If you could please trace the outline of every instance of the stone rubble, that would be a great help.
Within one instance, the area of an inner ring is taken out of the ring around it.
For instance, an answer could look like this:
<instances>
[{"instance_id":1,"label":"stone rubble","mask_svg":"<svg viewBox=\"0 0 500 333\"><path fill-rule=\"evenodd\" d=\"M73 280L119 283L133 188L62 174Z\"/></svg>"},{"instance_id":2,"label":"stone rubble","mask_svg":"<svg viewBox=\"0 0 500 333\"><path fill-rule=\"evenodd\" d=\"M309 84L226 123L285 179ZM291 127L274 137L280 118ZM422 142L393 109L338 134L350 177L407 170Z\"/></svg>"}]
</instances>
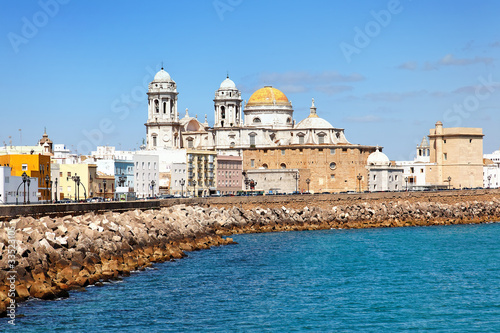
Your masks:
<instances>
[{"instance_id":1,"label":"stone rubble","mask_svg":"<svg viewBox=\"0 0 500 333\"><path fill-rule=\"evenodd\" d=\"M158 210L137 210L120 213L109 212L99 215L88 213L79 216L49 217L34 218L24 217L1 223L0 234L0 282L0 314L4 314L9 303L8 260L8 227L15 227L17 244L16 265L16 303L31 297L49 299L68 296L68 291L129 275L131 271L144 269L153 263L179 259L186 256L185 252L234 243L231 238L222 238L233 234L298 230L305 230L417 226L475 223L500 220L500 200L496 199L489 201L461 202L454 204L401 201L332 206L328 209L307 206L301 209L283 208L257 208L246 210L237 207L229 208L208 208L179 205Z\"/></svg>"}]
</instances>

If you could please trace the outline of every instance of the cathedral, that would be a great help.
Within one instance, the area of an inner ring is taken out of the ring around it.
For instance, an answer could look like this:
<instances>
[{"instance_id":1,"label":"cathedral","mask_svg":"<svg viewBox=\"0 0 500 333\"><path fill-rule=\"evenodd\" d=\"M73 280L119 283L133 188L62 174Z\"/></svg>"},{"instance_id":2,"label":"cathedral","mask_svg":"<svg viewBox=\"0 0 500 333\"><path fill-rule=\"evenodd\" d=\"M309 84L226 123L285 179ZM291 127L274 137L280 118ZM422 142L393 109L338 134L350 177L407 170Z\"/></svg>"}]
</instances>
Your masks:
<instances>
[{"instance_id":1,"label":"cathedral","mask_svg":"<svg viewBox=\"0 0 500 333\"><path fill-rule=\"evenodd\" d=\"M215 93L214 104L214 126L210 128L205 115L205 123L200 122L197 118L190 117L187 108L184 117L180 118L177 106L177 89L175 81L171 79L170 75L162 68L155 76L153 81L149 84L148 97L148 119L146 124L147 134L147 150L184 148L217 150L218 154L231 155L241 155L242 149L260 147L270 147L311 144L350 144L345 137L343 129L335 128L327 121L317 116L313 98L309 117L297 123L293 118L293 108L291 103L282 91L267 85L253 93L243 108L241 94L232 79L226 78Z\"/></svg>"},{"instance_id":2,"label":"cathedral","mask_svg":"<svg viewBox=\"0 0 500 333\"><path fill-rule=\"evenodd\" d=\"M284 177L278 174L270 175L268 170L292 170L297 181L296 190L307 188L316 191L344 191L357 189L360 183L367 184L366 162L369 154L375 151L377 147L352 144L345 138L344 129L335 127L319 116L313 98L309 116L298 122L293 118L293 106L284 93L271 86L266 86L254 92L245 104L240 93L233 81L228 77L221 83L214 96L214 125L210 128L206 116L203 123L195 117L191 117L187 109L182 119L177 106L178 96L176 83L166 71L162 68L155 76L148 89L148 118L146 124L147 139L146 150L180 149L213 150L219 155L243 157L243 171L253 172L253 177L265 183L270 181L269 177Z\"/></svg>"}]
</instances>

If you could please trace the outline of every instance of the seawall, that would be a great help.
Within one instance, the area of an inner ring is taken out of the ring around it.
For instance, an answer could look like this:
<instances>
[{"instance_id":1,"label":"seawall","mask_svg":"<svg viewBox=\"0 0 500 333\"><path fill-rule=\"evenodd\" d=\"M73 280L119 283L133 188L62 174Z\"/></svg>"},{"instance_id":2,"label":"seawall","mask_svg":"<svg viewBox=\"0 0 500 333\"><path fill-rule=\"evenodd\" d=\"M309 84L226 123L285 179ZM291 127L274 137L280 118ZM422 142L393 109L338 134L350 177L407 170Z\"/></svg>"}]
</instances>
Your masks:
<instances>
[{"instance_id":1,"label":"seawall","mask_svg":"<svg viewBox=\"0 0 500 333\"><path fill-rule=\"evenodd\" d=\"M223 237L239 233L329 229L334 228L360 228L416 226L475 223L500 220L500 200L490 192L482 195L474 194L457 200L450 196L430 197L384 198L368 201L358 197L341 200L297 201L285 197L280 200L293 200L290 205L280 201L265 205L251 202L254 207L246 209L234 203L229 208L219 207L212 201L204 207L182 205L144 210L137 209L123 212L86 213L74 215L35 218L28 216L1 222L0 239L1 256L0 287L0 312L4 313L12 298L18 303L30 297L46 299L67 296L68 290L80 288L130 274L134 270L143 269L154 263L182 258L186 252L232 243L232 239ZM15 262L9 262L9 248L14 256ZM9 247L15 238L15 247Z\"/></svg>"}]
</instances>

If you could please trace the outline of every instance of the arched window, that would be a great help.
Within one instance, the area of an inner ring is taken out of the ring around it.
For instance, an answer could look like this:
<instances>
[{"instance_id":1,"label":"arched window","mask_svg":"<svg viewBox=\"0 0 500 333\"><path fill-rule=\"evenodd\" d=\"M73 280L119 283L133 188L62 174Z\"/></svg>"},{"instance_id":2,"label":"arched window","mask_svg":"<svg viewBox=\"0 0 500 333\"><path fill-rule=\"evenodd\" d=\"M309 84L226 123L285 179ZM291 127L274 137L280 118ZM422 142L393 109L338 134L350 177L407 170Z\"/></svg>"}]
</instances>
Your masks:
<instances>
[{"instance_id":1,"label":"arched window","mask_svg":"<svg viewBox=\"0 0 500 333\"><path fill-rule=\"evenodd\" d=\"M291 123L291 119L289 116L286 120L286 123L289 124Z\"/></svg>"},{"instance_id":2,"label":"arched window","mask_svg":"<svg viewBox=\"0 0 500 333\"><path fill-rule=\"evenodd\" d=\"M319 133L321 134L318 134L318 144L321 144L325 143L325 136L327 136L323 133Z\"/></svg>"},{"instance_id":3,"label":"arched window","mask_svg":"<svg viewBox=\"0 0 500 333\"><path fill-rule=\"evenodd\" d=\"M249 136L250 145L251 147L255 147L256 143L256 134L254 133L250 133Z\"/></svg>"},{"instance_id":4,"label":"arched window","mask_svg":"<svg viewBox=\"0 0 500 333\"><path fill-rule=\"evenodd\" d=\"M302 133L300 133L297 135L299 140L299 144L304 144L305 140L305 135Z\"/></svg>"},{"instance_id":5,"label":"arched window","mask_svg":"<svg viewBox=\"0 0 500 333\"><path fill-rule=\"evenodd\" d=\"M156 147L157 145L157 136L156 135L152 137L153 143L153 147Z\"/></svg>"},{"instance_id":6,"label":"arched window","mask_svg":"<svg viewBox=\"0 0 500 333\"><path fill-rule=\"evenodd\" d=\"M234 148L235 146L235 142L231 142L230 144L230 148Z\"/></svg>"},{"instance_id":7,"label":"arched window","mask_svg":"<svg viewBox=\"0 0 500 333\"><path fill-rule=\"evenodd\" d=\"M253 123L256 124L260 124L261 122L260 118L257 117L253 119Z\"/></svg>"},{"instance_id":8,"label":"arched window","mask_svg":"<svg viewBox=\"0 0 500 333\"><path fill-rule=\"evenodd\" d=\"M335 162L331 162L329 166L331 170L335 170L336 168L336 163Z\"/></svg>"},{"instance_id":9,"label":"arched window","mask_svg":"<svg viewBox=\"0 0 500 333\"><path fill-rule=\"evenodd\" d=\"M221 106L221 119L225 119L225 107L223 106Z\"/></svg>"},{"instance_id":10,"label":"arched window","mask_svg":"<svg viewBox=\"0 0 500 333\"><path fill-rule=\"evenodd\" d=\"M268 169L268 165L264 163L262 166L264 169Z\"/></svg>"},{"instance_id":11,"label":"arched window","mask_svg":"<svg viewBox=\"0 0 500 333\"><path fill-rule=\"evenodd\" d=\"M166 114L167 107L166 102L163 102L163 113Z\"/></svg>"},{"instance_id":12,"label":"arched window","mask_svg":"<svg viewBox=\"0 0 500 333\"><path fill-rule=\"evenodd\" d=\"M188 148L191 148L191 150L194 146L194 142L193 138L189 137L191 138L187 138L187 142Z\"/></svg>"},{"instance_id":13,"label":"arched window","mask_svg":"<svg viewBox=\"0 0 500 333\"><path fill-rule=\"evenodd\" d=\"M281 169L286 169L286 164L285 163L281 163L280 166Z\"/></svg>"},{"instance_id":14,"label":"arched window","mask_svg":"<svg viewBox=\"0 0 500 333\"><path fill-rule=\"evenodd\" d=\"M155 112L158 113L159 113L159 101L157 100L155 100Z\"/></svg>"}]
</instances>

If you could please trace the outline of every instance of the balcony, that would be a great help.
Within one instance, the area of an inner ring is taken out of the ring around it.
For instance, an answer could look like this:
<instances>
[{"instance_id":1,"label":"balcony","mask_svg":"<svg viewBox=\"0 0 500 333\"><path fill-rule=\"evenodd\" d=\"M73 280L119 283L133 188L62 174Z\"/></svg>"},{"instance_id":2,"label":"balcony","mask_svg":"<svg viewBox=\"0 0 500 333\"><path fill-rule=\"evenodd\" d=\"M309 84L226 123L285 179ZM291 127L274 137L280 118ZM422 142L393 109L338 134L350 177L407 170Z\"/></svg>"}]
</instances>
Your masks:
<instances>
[{"instance_id":1,"label":"balcony","mask_svg":"<svg viewBox=\"0 0 500 333\"><path fill-rule=\"evenodd\" d=\"M188 178L190 179L194 178L194 173L193 172L189 172L188 174Z\"/></svg>"}]
</instances>

